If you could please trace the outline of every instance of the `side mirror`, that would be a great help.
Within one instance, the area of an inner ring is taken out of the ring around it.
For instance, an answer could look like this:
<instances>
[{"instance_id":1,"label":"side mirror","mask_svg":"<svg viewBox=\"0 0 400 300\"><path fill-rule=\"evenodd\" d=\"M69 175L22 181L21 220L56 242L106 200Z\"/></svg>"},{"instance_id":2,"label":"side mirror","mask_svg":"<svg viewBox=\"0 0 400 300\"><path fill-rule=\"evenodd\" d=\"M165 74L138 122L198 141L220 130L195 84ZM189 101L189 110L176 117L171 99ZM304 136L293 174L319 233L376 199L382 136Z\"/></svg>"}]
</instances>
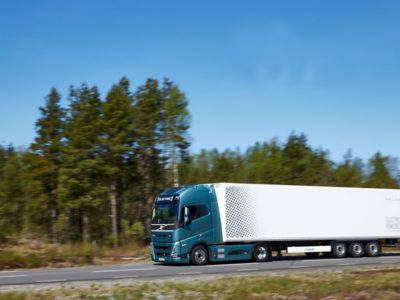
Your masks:
<instances>
[{"instance_id":1,"label":"side mirror","mask_svg":"<svg viewBox=\"0 0 400 300\"><path fill-rule=\"evenodd\" d=\"M184 207L184 225L188 225L190 223L190 219L189 214L190 216L190 211L189 207Z\"/></svg>"}]
</instances>

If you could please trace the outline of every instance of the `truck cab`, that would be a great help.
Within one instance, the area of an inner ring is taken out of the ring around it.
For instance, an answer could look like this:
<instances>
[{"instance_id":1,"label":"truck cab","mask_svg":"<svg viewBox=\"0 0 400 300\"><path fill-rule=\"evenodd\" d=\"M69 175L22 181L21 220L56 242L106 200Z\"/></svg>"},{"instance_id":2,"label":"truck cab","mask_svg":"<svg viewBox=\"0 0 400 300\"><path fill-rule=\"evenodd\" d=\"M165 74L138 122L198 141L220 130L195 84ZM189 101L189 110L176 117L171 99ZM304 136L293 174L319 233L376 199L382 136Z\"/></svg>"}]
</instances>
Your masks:
<instances>
[{"instance_id":1,"label":"truck cab","mask_svg":"<svg viewBox=\"0 0 400 300\"><path fill-rule=\"evenodd\" d=\"M168 189L156 197L152 213L151 230L151 254L152 260L156 262L173 263L186 263L203 264L209 262L209 246L218 242L222 242L221 228L216 196L213 188L209 185L196 185L192 186L179 187Z\"/></svg>"}]
</instances>

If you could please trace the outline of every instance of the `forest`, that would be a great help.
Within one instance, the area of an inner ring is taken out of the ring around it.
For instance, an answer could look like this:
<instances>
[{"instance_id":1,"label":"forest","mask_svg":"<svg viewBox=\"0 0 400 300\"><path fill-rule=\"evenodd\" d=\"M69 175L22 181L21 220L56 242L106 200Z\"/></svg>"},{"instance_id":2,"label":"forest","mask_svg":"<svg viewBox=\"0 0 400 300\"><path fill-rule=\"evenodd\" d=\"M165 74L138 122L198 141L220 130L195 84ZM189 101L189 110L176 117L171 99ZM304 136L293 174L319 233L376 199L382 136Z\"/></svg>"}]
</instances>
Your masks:
<instances>
[{"instance_id":1,"label":"forest","mask_svg":"<svg viewBox=\"0 0 400 300\"><path fill-rule=\"evenodd\" d=\"M46 97L35 125L36 135L32 144L27 148L19 148L13 145L0 145L0 243L6 243L9 239L28 238L69 245L77 242L102 244L115 247L134 241L148 242L152 204L157 193L171 186L201 183L223 182L308 185L354 187L399 188L400 181L397 158L376 153L367 161L354 157L349 149L340 162L332 161L327 150L310 146L305 134L292 132L283 143L276 138L271 140L258 142L244 150L236 149L204 149L195 154L190 151L191 138L190 133L191 118L185 93L171 80L147 79L144 84L132 90L128 79L124 76L118 83L113 85L103 99L97 87L83 84L78 87L71 86L66 97L68 105L63 108L61 94L53 87ZM260 137L265 129L260 128Z\"/></svg>"}]
</instances>

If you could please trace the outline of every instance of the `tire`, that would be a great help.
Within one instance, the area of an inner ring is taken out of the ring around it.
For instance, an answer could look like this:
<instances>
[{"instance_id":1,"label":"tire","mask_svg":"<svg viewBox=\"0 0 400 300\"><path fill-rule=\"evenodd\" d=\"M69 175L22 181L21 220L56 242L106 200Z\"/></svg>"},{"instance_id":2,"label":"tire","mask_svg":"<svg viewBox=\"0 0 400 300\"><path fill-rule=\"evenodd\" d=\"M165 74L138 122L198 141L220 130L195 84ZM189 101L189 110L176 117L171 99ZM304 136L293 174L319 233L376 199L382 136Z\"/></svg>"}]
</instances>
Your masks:
<instances>
[{"instance_id":1,"label":"tire","mask_svg":"<svg viewBox=\"0 0 400 300\"><path fill-rule=\"evenodd\" d=\"M271 257L271 252L270 247L266 244L258 244L254 247L253 252L253 260L257 262L264 262L268 261Z\"/></svg>"},{"instance_id":2,"label":"tire","mask_svg":"<svg viewBox=\"0 0 400 300\"><path fill-rule=\"evenodd\" d=\"M346 243L342 242L335 242L332 247L332 253L333 257L338 258L343 258L347 256L347 247Z\"/></svg>"},{"instance_id":3,"label":"tire","mask_svg":"<svg viewBox=\"0 0 400 300\"><path fill-rule=\"evenodd\" d=\"M193 265L205 265L208 263L209 257L207 249L203 246L202 245L198 245L193 248L191 252L190 258Z\"/></svg>"},{"instance_id":4,"label":"tire","mask_svg":"<svg viewBox=\"0 0 400 300\"><path fill-rule=\"evenodd\" d=\"M315 258L319 257L319 254L321 253L317 252L307 252L305 253L308 258Z\"/></svg>"},{"instance_id":5,"label":"tire","mask_svg":"<svg viewBox=\"0 0 400 300\"><path fill-rule=\"evenodd\" d=\"M373 242L368 242L365 246L364 252L365 250L365 255L369 257L375 257L380 255L381 253L381 248L380 243L376 241L371 241Z\"/></svg>"},{"instance_id":6,"label":"tire","mask_svg":"<svg viewBox=\"0 0 400 300\"><path fill-rule=\"evenodd\" d=\"M348 250L350 256L354 258L362 257L364 254L364 247L363 243L359 242L354 242L350 244Z\"/></svg>"}]
</instances>

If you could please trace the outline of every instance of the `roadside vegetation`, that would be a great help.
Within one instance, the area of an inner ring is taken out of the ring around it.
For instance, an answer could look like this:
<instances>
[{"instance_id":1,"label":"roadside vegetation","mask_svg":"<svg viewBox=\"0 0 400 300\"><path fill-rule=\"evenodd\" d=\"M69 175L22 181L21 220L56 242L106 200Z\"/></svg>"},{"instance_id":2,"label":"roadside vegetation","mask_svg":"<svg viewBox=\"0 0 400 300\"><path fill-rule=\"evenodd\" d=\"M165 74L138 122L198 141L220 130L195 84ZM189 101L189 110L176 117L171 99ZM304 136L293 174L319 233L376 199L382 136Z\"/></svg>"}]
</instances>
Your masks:
<instances>
[{"instance_id":1,"label":"roadside vegetation","mask_svg":"<svg viewBox=\"0 0 400 300\"><path fill-rule=\"evenodd\" d=\"M115 300L122 299L233 299L333 299L400 299L400 268L378 268L355 271L300 273L292 275L255 275L243 277L227 277L219 279L214 278L188 281L141 283L119 283L110 288L94 284L88 288L70 287L24 292L8 292L0 293L0 299L16 299L20 300L29 299L111 299Z\"/></svg>"},{"instance_id":2,"label":"roadside vegetation","mask_svg":"<svg viewBox=\"0 0 400 300\"><path fill-rule=\"evenodd\" d=\"M0 270L7 270L23 268L56 267L68 267L92 264L109 264L127 262L139 262L149 260L149 248L139 243L133 243L115 248L104 246L77 243L69 245L55 244L51 244L43 242L22 239L4 246L0 251Z\"/></svg>"}]
</instances>

